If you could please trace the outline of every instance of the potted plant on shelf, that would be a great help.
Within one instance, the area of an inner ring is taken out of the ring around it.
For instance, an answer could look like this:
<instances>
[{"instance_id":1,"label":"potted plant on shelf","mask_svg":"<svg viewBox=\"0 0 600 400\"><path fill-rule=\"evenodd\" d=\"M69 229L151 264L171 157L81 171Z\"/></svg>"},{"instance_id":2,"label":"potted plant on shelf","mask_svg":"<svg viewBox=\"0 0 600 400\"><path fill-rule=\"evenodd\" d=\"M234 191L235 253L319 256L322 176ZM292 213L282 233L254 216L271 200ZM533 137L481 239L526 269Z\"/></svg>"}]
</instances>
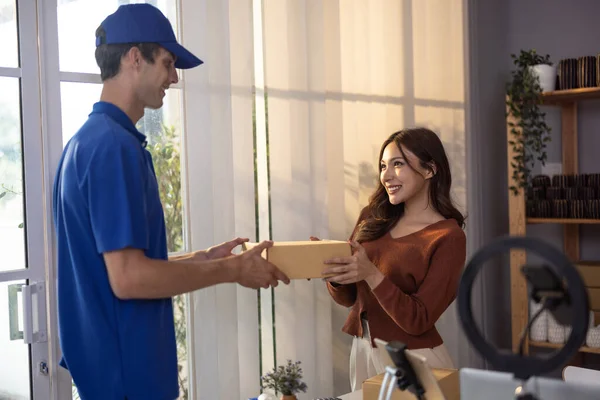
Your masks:
<instances>
[{"instance_id":1,"label":"potted plant on shelf","mask_svg":"<svg viewBox=\"0 0 600 400\"><path fill-rule=\"evenodd\" d=\"M530 67L528 67L531 73L538 78L542 92L550 92L555 90L556 82L556 66L553 65L548 54L544 56L537 54L536 50L533 49L527 52L521 52L522 60Z\"/></svg>"},{"instance_id":2,"label":"potted plant on shelf","mask_svg":"<svg viewBox=\"0 0 600 400\"><path fill-rule=\"evenodd\" d=\"M297 400L296 393L302 392L306 392L307 386L302 380L302 370L300 366L301 362L300 361L292 362L291 360L287 360L287 364L285 366L281 365L265 375L261 378L263 388L274 390L276 394L282 394L281 400Z\"/></svg>"},{"instance_id":3,"label":"potted plant on shelf","mask_svg":"<svg viewBox=\"0 0 600 400\"><path fill-rule=\"evenodd\" d=\"M519 56L512 54L515 67L511 74L511 79L507 86L506 93L507 115L515 118L507 122L511 130L512 138L509 142L513 149L513 159L511 163L513 171L511 190L514 194L518 194L520 190L528 188L531 178L531 173L537 160L544 166L547 158L546 145L550 140L550 127L546 124L544 112L540 110L542 90L539 77L534 72L533 67L549 62L549 56L540 56L534 50L526 51L522 50Z\"/></svg>"}]
</instances>

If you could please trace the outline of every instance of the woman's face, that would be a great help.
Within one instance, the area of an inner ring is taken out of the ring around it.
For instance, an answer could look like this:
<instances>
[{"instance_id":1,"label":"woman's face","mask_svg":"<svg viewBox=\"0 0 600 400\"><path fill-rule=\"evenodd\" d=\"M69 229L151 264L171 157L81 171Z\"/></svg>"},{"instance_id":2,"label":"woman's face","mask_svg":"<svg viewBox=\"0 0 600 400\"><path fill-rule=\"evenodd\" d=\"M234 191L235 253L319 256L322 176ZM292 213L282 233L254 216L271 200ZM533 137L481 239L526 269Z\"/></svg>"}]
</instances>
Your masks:
<instances>
[{"instance_id":1,"label":"woman's face","mask_svg":"<svg viewBox=\"0 0 600 400\"><path fill-rule=\"evenodd\" d=\"M380 181L385 188L388 194L390 203L396 205L403 203L421 193L429 187L427 178L431 176L431 171L421 167L419 159L414 154L403 147L403 151L410 164L410 167L394 141L386 146L380 161Z\"/></svg>"}]
</instances>

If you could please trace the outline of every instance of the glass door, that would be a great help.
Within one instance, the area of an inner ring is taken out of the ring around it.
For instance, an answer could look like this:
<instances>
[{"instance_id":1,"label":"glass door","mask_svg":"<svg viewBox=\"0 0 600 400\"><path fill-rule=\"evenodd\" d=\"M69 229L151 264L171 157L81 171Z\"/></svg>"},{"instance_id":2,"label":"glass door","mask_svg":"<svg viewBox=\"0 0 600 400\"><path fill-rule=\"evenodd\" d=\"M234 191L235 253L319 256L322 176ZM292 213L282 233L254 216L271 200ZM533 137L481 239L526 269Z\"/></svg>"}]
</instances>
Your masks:
<instances>
[{"instance_id":1,"label":"glass door","mask_svg":"<svg viewBox=\"0 0 600 400\"><path fill-rule=\"evenodd\" d=\"M0 0L0 98L0 346L0 399L45 399L50 397L46 313L46 284L45 280L46 241L44 233L45 225L43 202L43 182L39 84L37 70L37 56L36 5L35 0Z\"/></svg>"}]
</instances>

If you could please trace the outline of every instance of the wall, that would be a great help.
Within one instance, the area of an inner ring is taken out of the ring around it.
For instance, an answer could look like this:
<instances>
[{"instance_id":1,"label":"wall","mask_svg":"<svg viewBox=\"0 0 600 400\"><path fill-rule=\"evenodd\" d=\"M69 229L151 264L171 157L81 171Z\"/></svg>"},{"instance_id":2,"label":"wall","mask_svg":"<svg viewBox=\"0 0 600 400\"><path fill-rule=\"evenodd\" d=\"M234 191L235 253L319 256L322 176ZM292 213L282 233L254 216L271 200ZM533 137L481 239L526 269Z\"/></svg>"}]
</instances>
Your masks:
<instances>
[{"instance_id":1,"label":"wall","mask_svg":"<svg viewBox=\"0 0 600 400\"><path fill-rule=\"evenodd\" d=\"M597 39L600 29L597 23L597 17L600 13L600 2L592 0L576 0L568 2L557 0L511 0L509 10L508 46L510 52L517 52L521 49L535 48L539 53L551 55L551 60L556 64L562 59L597 55L600 51L600 46ZM600 172L600 164L595 150L600 148L600 138L597 133L600 128L600 101L589 101L580 104L578 117L579 169L581 173ZM600 260L600 226L596 225L580 226L580 259L585 260ZM561 162L561 121L559 107L547 107L547 119L552 129L552 141L548 147L548 162ZM562 249L563 237L562 225L534 225L528 227L528 234L548 241ZM599 357L585 353L582 360L585 366L599 365Z\"/></svg>"},{"instance_id":2,"label":"wall","mask_svg":"<svg viewBox=\"0 0 600 400\"><path fill-rule=\"evenodd\" d=\"M550 54L552 61L556 64L562 59L591 55L595 57L600 51L597 37L600 32L596 17L600 11L600 2L592 0L576 0L568 3L558 0L511 0L509 15L508 44L510 52L517 52L521 49L535 48L541 54ZM579 169L581 173L600 172L600 165L595 149L600 148L600 137L596 134L600 126L600 101L590 101L580 104L578 119L579 149ZM581 260L600 259L600 249L597 245L600 234L600 226L581 226L580 234ZM547 107L547 118L552 129L552 141L548 147L548 162L561 162L560 111L558 107ZM562 245L562 226L532 226L527 229L533 235L549 240L558 246Z\"/></svg>"},{"instance_id":3,"label":"wall","mask_svg":"<svg viewBox=\"0 0 600 400\"><path fill-rule=\"evenodd\" d=\"M504 84L508 81L513 64L509 54L517 53L522 49L533 49L542 54L550 54L552 61L556 63L564 58L598 54L600 50L597 39L600 29L596 22L596 17L600 12L600 2L592 0L576 0L568 2L557 0L512 0L505 2L485 0L471 1L470 66L471 70L470 91L471 156L471 163L482 166L471 172L473 180L480 183L480 192L472 191L470 200L472 217L475 208L484 221L480 237L483 243L495 236L508 233L506 135L504 112ZM487 332L499 347L510 348L510 282L508 259L504 263L488 270L484 281L495 285L484 285L487 295L485 310L492 318L486 321ZM600 139L596 132L600 125L600 101L589 101L580 105L578 118L579 134L579 169L581 173L599 172L600 168L594 149L600 148ZM597 244L600 237L600 226L581 226L580 235L581 260L600 260L600 248ZM548 162L561 162L560 109L548 107L545 111L552 130L552 141L548 147ZM532 225L527 228L528 235L541 238L562 249L562 227L558 225ZM599 363L592 355L585 354L584 361L587 366ZM542 173L539 165L535 173ZM492 297L496 305L490 305ZM531 256L528 261L536 261Z\"/></svg>"}]
</instances>

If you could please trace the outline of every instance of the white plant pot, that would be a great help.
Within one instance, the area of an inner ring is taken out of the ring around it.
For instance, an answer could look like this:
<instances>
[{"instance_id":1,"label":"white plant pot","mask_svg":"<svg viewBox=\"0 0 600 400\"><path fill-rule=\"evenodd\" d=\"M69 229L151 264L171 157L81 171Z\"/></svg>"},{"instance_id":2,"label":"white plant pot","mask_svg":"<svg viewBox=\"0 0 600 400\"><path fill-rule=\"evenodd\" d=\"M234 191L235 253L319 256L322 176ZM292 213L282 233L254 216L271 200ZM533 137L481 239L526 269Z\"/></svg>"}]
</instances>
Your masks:
<instances>
[{"instance_id":1,"label":"white plant pot","mask_svg":"<svg viewBox=\"0 0 600 400\"><path fill-rule=\"evenodd\" d=\"M594 313L590 310L590 317L589 326L586 337L586 346L593 348L600 348L600 325L596 327L594 325Z\"/></svg>"},{"instance_id":2,"label":"white plant pot","mask_svg":"<svg viewBox=\"0 0 600 400\"><path fill-rule=\"evenodd\" d=\"M565 344L565 326L559 324L549 312L548 317L548 341L552 343L559 344Z\"/></svg>"},{"instance_id":3,"label":"white plant pot","mask_svg":"<svg viewBox=\"0 0 600 400\"><path fill-rule=\"evenodd\" d=\"M565 326L565 343L567 342L572 332L572 326L568 325L570 326Z\"/></svg>"},{"instance_id":4,"label":"white plant pot","mask_svg":"<svg viewBox=\"0 0 600 400\"><path fill-rule=\"evenodd\" d=\"M530 336L531 340L540 342L544 342L548 340L548 311L543 311L539 316L533 323L530 330ZM530 319L541 309L542 305L531 300L530 305Z\"/></svg>"},{"instance_id":5,"label":"white plant pot","mask_svg":"<svg viewBox=\"0 0 600 400\"><path fill-rule=\"evenodd\" d=\"M541 64L530 67L530 71L535 75L539 77L540 86L543 92L550 92L555 90L556 78L556 66L552 66L544 64Z\"/></svg>"},{"instance_id":6,"label":"white plant pot","mask_svg":"<svg viewBox=\"0 0 600 400\"><path fill-rule=\"evenodd\" d=\"M600 348L600 326L597 327L589 329L586 336L586 344L588 347L595 348Z\"/></svg>"}]
</instances>

